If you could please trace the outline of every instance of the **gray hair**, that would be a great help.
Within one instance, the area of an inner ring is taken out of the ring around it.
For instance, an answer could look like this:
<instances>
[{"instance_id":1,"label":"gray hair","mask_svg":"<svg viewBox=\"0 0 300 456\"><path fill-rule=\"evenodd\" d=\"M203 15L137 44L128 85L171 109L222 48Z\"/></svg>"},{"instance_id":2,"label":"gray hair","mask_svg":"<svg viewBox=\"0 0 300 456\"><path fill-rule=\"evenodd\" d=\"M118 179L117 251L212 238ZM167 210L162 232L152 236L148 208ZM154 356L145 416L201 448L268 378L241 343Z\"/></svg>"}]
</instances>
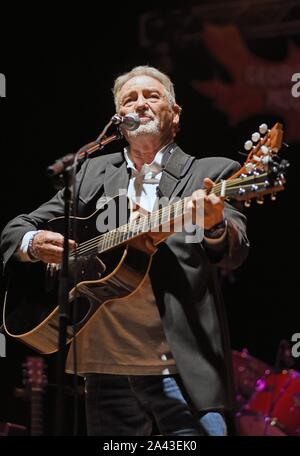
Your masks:
<instances>
[{"instance_id":1,"label":"gray hair","mask_svg":"<svg viewBox=\"0 0 300 456\"><path fill-rule=\"evenodd\" d=\"M147 65L135 67L130 71L123 74L116 78L114 82L113 92L115 105L118 112L119 106L118 99L118 95L121 89L126 82L132 78L136 76L143 75L149 76L154 78L161 82L164 87L169 101L172 107L176 103L175 96L174 86L172 82L168 76L157 69Z\"/></svg>"}]
</instances>

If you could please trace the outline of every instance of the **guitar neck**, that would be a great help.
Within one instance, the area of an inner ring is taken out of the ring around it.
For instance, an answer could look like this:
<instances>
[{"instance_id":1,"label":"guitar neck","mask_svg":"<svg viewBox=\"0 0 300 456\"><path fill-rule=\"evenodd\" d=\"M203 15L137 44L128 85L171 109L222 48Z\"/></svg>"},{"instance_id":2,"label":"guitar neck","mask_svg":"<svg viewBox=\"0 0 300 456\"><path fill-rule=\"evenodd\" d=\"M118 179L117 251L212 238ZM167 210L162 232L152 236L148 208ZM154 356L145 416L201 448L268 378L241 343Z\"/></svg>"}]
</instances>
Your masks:
<instances>
[{"instance_id":1,"label":"guitar neck","mask_svg":"<svg viewBox=\"0 0 300 456\"><path fill-rule=\"evenodd\" d=\"M175 221L181 219L188 211L187 206L192 197L186 197L176 202L160 208L160 209L142 216L132 221L127 224L110 231L99 237L99 241L97 246L99 254L115 247L116 247L148 232L160 232L164 226L168 227L163 231L167 232Z\"/></svg>"},{"instance_id":2,"label":"guitar neck","mask_svg":"<svg viewBox=\"0 0 300 456\"><path fill-rule=\"evenodd\" d=\"M33 388L31 392L31 423L30 434L33 436L40 436L44 434L43 423L43 394L40 388Z\"/></svg>"},{"instance_id":3,"label":"guitar neck","mask_svg":"<svg viewBox=\"0 0 300 456\"><path fill-rule=\"evenodd\" d=\"M163 227L167 227L164 232L172 234L172 228L177 221L182 221L182 218L186 216L191 218L191 209L189 204L192 199L192 195L176 201L157 210L142 216L139 218L106 233L100 236L97 241L97 251L101 253L118 246L136 237L149 232L161 232ZM245 184L245 179L238 178L231 180L224 180L217 184L211 190L203 190L207 193L213 193L218 196L224 198L233 198L237 197L237 191L243 182L243 186L250 186L251 182Z\"/></svg>"},{"instance_id":4,"label":"guitar neck","mask_svg":"<svg viewBox=\"0 0 300 456\"><path fill-rule=\"evenodd\" d=\"M157 233L163 233L162 239L164 239L174 232L174 227L178 221L182 225L183 220L189 224L192 220L192 211L190 202L193 196L189 196L178 200L159 209L141 216L129 222L81 244L70 255L71 257L78 256L85 256L95 254L100 254L119 246L137 237L150 232ZM253 171L253 173L243 174L237 178L231 178L224 180L216 184L209 190L203 190L207 193L212 193L224 199L231 199L241 201L248 201L254 197L261 198L262 195L283 189L284 178L278 177L275 184L273 176L270 177L270 173ZM282 170L288 165L283 164Z\"/></svg>"}]
</instances>

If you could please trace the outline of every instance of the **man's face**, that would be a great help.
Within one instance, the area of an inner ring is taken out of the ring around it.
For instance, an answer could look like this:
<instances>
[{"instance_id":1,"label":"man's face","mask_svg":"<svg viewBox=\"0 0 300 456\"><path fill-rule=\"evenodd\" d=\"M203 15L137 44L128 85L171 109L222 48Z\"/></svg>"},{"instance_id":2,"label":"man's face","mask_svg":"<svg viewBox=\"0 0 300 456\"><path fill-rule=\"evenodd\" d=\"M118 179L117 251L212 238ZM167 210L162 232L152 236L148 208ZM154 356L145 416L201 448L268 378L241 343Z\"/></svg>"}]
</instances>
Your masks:
<instances>
[{"instance_id":1,"label":"man's face","mask_svg":"<svg viewBox=\"0 0 300 456\"><path fill-rule=\"evenodd\" d=\"M179 111L180 109L178 105L171 106L164 87L158 80L152 77L144 75L140 75L132 78L125 83L118 94L119 110L119 114L122 116L135 111L140 117L141 123L140 127L133 131L127 131L126 133L130 139L142 135L170 135L174 136L179 120Z\"/></svg>"}]
</instances>

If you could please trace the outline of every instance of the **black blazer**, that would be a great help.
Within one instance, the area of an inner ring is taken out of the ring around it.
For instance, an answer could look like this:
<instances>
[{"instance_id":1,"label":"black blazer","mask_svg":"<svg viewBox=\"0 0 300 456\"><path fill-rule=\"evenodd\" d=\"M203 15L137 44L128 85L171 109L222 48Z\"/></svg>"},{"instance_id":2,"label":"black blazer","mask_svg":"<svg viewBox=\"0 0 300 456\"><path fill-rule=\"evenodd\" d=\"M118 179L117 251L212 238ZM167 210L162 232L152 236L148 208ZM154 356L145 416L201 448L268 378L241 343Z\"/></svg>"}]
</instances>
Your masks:
<instances>
[{"instance_id":1,"label":"black blazer","mask_svg":"<svg viewBox=\"0 0 300 456\"><path fill-rule=\"evenodd\" d=\"M230 380L231 364L231 354L225 316L217 276L217 267L235 268L243 262L247 255L249 245L246 234L246 218L237 208L225 203L225 215L228 222L228 233L224 241L216 245L211 245L206 242L185 243L186 233L176 233L163 242L154 256L150 272L150 276L165 334L183 381L196 409L201 410L219 410L232 408L232 385ZM94 212L96 202L100 196L116 196L120 188L128 188L129 174L122 152L89 159L85 162L77 176L76 193L78 204L78 216L86 216ZM63 206L62 191L59 191L51 200L29 214L20 215L8 223L2 232L1 241L1 250L5 268L14 262L14 254L26 231L45 228L45 223L51 218L63 215ZM241 166L237 162L221 157L195 159L189 171L176 185L171 197L191 195L193 191L202 187L204 178L209 177L213 180L227 179Z\"/></svg>"}]
</instances>

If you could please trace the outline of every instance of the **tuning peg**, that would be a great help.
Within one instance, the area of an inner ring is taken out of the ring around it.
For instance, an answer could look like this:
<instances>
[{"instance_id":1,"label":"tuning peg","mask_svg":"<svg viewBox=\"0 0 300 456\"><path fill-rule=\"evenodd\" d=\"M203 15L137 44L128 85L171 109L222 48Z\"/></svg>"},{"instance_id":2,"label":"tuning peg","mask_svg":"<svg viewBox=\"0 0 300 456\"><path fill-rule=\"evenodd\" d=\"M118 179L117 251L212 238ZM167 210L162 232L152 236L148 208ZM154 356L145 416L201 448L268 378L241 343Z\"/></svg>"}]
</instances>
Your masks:
<instances>
[{"instance_id":1,"label":"tuning peg","mask_svg":"<svg viewBox=\"0 0 300 456\"><path fill-rule=\"evenodd\" d=\"M244 206L247 208L249 208L251 205L251 200L247 200L244 202Z\"/></svg>"},{"instance_id":2,"label":"tuning peg","mask_svg":"<svg viewBox=\"0 0 300 456\"><path fill-rule=\"evenodd\" d=\"M279 178L283 183L285 179L285 177L284 173L281 172L278 177L279 177Z\"/></svg>"},{"instance_id":3,"label":"tuning peg","mask_svg":"<svg viewBox=\"0 0 300 456\"><path fill-rule=\"evenodd\" d=\"M250 151L251 150L253 146L253 142L249 140L245 142L244 147L244 148L246 151Z\"/></svg>"},{"instance_id":4,"label":"tuning peg","mask_svg":"<svg viewBox=\"0 0 300 456\"><path fill-rule=\"evenodd\" d=\"M251 138L253 142L257 142L259 141L261 137L260 133L256 132L252 134Z\"/></svg>"},{"instance_id":5,"label":"tuning peg","mask_svg":"<svg viewBox=\"0 0 300 456\"><path fill-rule=\"evenodd\" d=\"M270 199L272 200L270 201L276 201L277 195L275 193L271 193Z\"/></svg>"},{"instance_id":6,"label":"tuning peg","mask_svg":"<svg viewBox=\"0 0 300 456\"><path fill-rule=\"evenodd\" d=\"M259 131L261 134L265 134L268 130L268 128L267 124L264 123L259 126Z\"/></svg>"},{"instance_id":7,"label":"tuning peg","mask_svg":"<svg viewBox=\"0 0 300 456\"><path fill-rule=\"evenodd\" d=\"M261 205L264 204L264 199L261 195L261 197L258 197L256 200L257 204Z\"/></svg>"},{"instance_id":8,"label":"tuning peg","mask_svg":"<svg viewBox=\"0 0 300 456\"><path fill-rule=\"evenodd\" d=\"M279 165L280 169L283 169L284 170L290 166L289 162L287 160L283 159L280 163Z\"/></svg>"},{"instance_id":9,"label":"tuning peg","mask_svg":"<svg viewBox=\"0 0 300 456\"><path fill-rule=\"evenodd\" d=\"M268 154L270 150L267 146L263 145L261 148L261 152L265 155L266 155Z\"/></svg>"},{"instance_id":10,"label":"tuning peg","mask_svg":"<svg viewBox=\"0 0 300 456\"><path fill-rule=\"evenodd\" d=\"M248 163L247 164L246 162L245 167L247 171L248 172L253 171L251 170L255 169L255 164L254 164L251 162Z\"/></svg>"},{"instance_id":11,"label":"tuning peg","mask_svg":"<svg viewBox=\"0 0 300 456\"><path fill-rule=\"evenodd\" d=\"M273 161L273 160L271 156L269 155L265 155L267 156L262 157L261 162L265 165L269 165L274 162Z\"/></svg>"},{"instance_id":12,"label":"tuning peg","mask_svg":"<svg viewBox=\"0 0 300 456\"><path fill-rule=\"evenodd\" d=\"M261 162L262 160L262 158L256 155L253 155L252 159L257 162Z\"/></svg>"}]
</instances>

